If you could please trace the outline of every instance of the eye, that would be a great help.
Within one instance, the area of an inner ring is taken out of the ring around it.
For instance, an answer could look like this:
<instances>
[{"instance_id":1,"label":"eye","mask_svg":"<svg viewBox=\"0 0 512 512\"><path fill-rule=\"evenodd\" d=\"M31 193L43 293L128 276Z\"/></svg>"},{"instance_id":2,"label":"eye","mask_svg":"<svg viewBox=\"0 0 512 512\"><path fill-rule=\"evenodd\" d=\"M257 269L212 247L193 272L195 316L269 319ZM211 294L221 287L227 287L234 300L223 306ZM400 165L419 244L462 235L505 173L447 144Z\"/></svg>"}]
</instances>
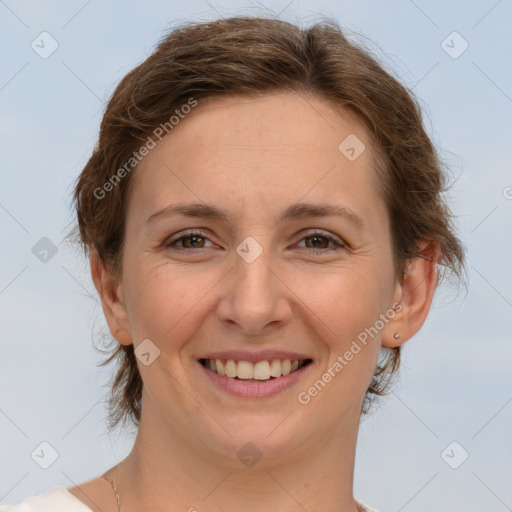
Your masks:
<instances>
[{"instance_id":1,"label":"eye","mask_svg":"<svg viewBox=\"0 0 512 512\"><path fill-rule=\"evenodd\" d=\"M165 247L180 250L189 250L187 251L198 249L208 248L205 243L208 239L203 232L193 230L189 231L180 233L178 237L174 237L165 242ZM181 242L181 245L174 245Z\"/></svg>"},{"instance_id":2,"label":"eye","mask_svg":"<svg viewBox=\"0 0 512 512\"><path fill-rule=\"evenodd\" d=\"M314 253L323 253L328 252L346 247L342 240L324 231L315 230L314 232L310 233L303 237L301 241L305 241L305 248L308 249ZM334 244L334 248L329 248L327 247L329 243Z\"/></svg>"},{"instance_id":3,"label":"eye","mask_svg":"<svg viewBox=\"0 0 512 512\"><path fill-rule=\"evenodd\" d=\"M305 241L305 249L313 253L317 253L324 254L331 251L346 248L346 246L341 239L327 232L320 230L315 230L302 238L300 242ZM205 245L207 241L211 243L205 233L197 230L189 230L191 231L182 232L166 241L164 244L166 248L171 248L175 250L184 250L188 252L214 247L213 243L209 246ZM329 247L329 244L334 245L334 247Z\"/></svg>"}]
</instances>

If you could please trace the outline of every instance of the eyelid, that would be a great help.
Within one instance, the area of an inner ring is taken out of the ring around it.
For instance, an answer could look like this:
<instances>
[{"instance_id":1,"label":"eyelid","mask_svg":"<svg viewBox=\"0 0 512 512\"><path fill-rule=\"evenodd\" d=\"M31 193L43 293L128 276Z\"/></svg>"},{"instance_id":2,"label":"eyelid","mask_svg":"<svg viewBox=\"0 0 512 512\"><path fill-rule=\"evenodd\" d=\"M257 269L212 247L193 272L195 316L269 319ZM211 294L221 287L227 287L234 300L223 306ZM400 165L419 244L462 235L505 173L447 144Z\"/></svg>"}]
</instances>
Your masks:
<instances>
[{"instance_id":1,"label":"eyelid","mask_svg":"<svg viewBox=\"0 0 512 512\"><path fill-rule=\"evenodd\" d=\"M306 232L300 234L304 237L306 236L319 235L324 236L328 238L332 238L334 240L338 241L339 243L343 243L343 241L341 238L334 234L329 231L317 228L311 228L308 230L306 230Z\"/></svg>"}]
</instances>

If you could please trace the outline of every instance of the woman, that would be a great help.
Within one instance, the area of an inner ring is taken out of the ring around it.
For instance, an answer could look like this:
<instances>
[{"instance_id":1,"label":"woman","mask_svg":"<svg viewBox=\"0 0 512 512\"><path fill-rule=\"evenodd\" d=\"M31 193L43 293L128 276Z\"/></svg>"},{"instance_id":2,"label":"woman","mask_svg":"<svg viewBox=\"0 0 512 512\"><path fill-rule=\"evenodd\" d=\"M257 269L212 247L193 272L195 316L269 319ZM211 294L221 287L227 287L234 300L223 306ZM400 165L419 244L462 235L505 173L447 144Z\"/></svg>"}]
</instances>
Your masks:
<instances>
[{"instance_id":1,"label":"woman","mask_svg":"<svg viewBox=\"0 0 512 512\"><path fill-rule=\"evenodd\" d=\"M346 39L335 23L326 22L304 30L280 20L241 17L185 26L170 33L151 56L123 79L109 102L101 126L98 144L76 183L75 198L80 238L90 259L92 277L117 348L108 360L120 360L111 396L110 429L129 419L138 426L137 439L128 457L101 476L72 488L56 487L17 506L0 507L1 512L57 510L114 512L187 510L192 511L371 511L353 497L353 473L359 421L374 397L385 393L398 368L401 345L417 333L426 319L439 279L438 264L461 278L465 253L453 230L450 212L441 195L445 182L436 153L423 127L420 111L410 93L364 51Z\"/></svg>"}]
</instances>

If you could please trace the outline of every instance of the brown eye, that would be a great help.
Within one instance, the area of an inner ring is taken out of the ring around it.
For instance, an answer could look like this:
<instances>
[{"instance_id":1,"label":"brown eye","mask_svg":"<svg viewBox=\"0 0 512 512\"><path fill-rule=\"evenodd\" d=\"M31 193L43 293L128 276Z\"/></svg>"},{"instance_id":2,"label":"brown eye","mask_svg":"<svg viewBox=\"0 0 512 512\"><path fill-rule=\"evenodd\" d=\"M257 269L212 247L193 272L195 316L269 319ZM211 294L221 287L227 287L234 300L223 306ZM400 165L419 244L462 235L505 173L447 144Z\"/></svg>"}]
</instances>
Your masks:
<instances>
[{"instance_id":1,"label":"brown eye","mask_svg":"<svg viewBox=\"0 0 512 512\"><path fill-rule=\"evenodd\" d=\"M328 244L332 240L322 235L315 235L311 236L305 237L305 240L311 240L312 242L310 246L306 241L306 246L309 248L327 248Z\"/></svg>"},{"instance_id":2,"label":"brown eye","mask_svg":"<svg viewBox=\"0 0 512 512\"><path fill-rule=\"evenodd\" d=\"M165 247L169 249L184 250L207 249L214 246L211 242L202 232L197 232L193 231L189 232L181 233L181 236L174 237L165 242ZM206 246L207 241L211 244Z\"/></svg>"},{"instance_id":3,"label":"brown eye","mask_svg":"<svg viewBox=\"0 0 512 512\"><path fill-rule=\"evenodd\" d=\"M346 248L346 247L342 240L337 237L326 232L313 232L302 238L300 242L305 241L305 245L301 246L309 250L314 253L322 254L333 251ZM331 246L328 244L331 243Z\"/></svg>"},{"instance_id":4,"label":"brown eye","mask_svg":"<svg viewBox=\"0 0 512 512\"><path fill-rule=\"evenodd\" d=\"M196 235L190 235L182 237L178 240L182 240L183 247L195 249L196 248L202 248L204 245L204 241L205 241L204 237Z\"/></svg>"}]
</instances>

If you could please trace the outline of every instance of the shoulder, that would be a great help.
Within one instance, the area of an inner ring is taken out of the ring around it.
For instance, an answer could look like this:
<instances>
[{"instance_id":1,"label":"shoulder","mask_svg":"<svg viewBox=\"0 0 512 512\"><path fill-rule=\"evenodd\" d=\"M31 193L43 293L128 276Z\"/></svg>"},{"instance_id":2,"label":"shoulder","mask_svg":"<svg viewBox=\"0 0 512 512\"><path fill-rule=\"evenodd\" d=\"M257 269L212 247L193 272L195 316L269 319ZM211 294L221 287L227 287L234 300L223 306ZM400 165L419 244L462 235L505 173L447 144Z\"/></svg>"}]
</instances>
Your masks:
<instances>
[{"instance_id":1,"label":"shoulder","mask_svg":"<svg viewBox=\"0 0 512 512\"><path fill-rule=\"evenodd\" d=\"M360 502L357 502L358 507L360 511L361 512L378 512L377 510L369 508L369 507ZM1 509L0 512L2 512Z\"/></svg>"},{"instance_id":2,"label":"shoulder","mask_svg":"<svg viewBox=\"0 0 512 512\"><path fill-rule=\"evenodd\" d=\"M0 512L92 512L86 505L76 498L62 486L56 486L40 494L32 496L27 498L19 504L0 505Z\"/></svg>"}]
</instances>

